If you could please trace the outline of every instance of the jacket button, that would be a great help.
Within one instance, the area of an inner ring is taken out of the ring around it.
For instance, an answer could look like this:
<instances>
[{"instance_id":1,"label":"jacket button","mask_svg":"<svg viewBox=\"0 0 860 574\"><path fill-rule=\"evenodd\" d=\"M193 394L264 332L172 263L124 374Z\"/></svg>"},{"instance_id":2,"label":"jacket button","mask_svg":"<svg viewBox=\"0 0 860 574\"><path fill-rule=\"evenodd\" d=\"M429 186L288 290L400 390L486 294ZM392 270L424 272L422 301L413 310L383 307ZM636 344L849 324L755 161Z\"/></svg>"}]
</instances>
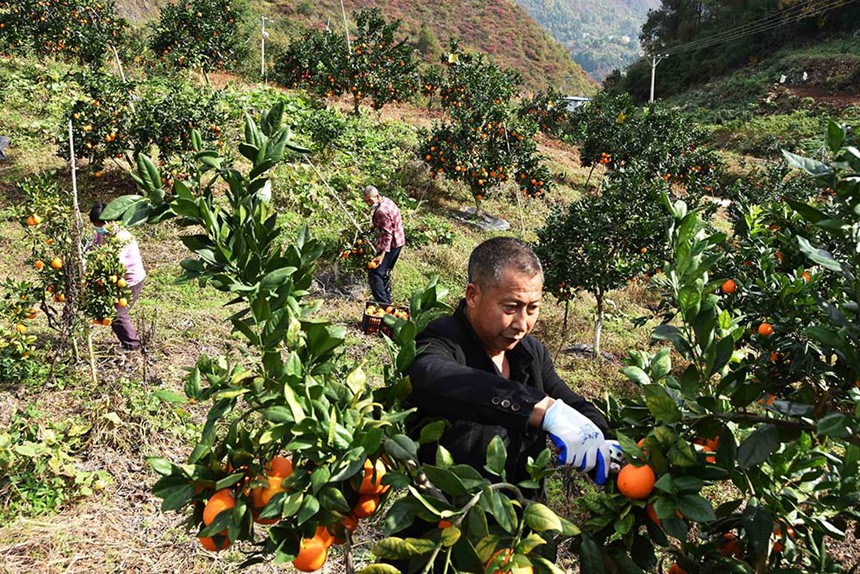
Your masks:
<instances>
[{"instance_id":1,"label":"jacket button","mask_svg":"<svg viewBox=\"0 0 860 574\"><path fill-rule=\"evenodd\" d=\"M508 408L511 406L511 402L507 399L501 401L501 406L504 408Z\"/></svg>"},{"instance_id":2,"label":"jacket button","mask_svg":"<svg viewBox=\"0 0 860 574\"><path fill-rule=\"evenodd\" d=\"M499 405L501 401L500 397L496 396L491 398L491 403L494 405Z\"/></svg>"},{"instance_id":3,"label":"jacket button","mask_svg":"<svg viewBox=\"0 0 860 574\"><path fill-rule=\"evenodd\" d=\"M521 406L519 404L515 403L511 406L512 411L517 412L521 409Z\"/></svg>"}]
</instances>

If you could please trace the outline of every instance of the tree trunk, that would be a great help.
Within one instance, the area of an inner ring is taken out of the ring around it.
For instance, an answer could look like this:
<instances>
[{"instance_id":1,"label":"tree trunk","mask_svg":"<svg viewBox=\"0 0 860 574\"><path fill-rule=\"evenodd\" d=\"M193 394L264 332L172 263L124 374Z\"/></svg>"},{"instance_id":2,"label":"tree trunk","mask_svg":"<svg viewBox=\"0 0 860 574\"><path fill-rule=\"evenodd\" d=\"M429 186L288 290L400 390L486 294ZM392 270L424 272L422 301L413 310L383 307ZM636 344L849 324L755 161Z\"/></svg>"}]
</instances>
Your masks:
<instances>
[{"instance_id":1,"label":"tree trunk","mask_svg":"<svg viewBox=\"0 0 860 574\"><path fill-rule=\"evenodd\" d=\"M601 357L601 335L604 318L604 313L603 294L601 293L596 294L597 304L595 330L594 347L593 352L595 361Z\"/></svg>"},{"instance_id":2,"label":"tree trunk","mask_svg":"<svg viewBox=\"0 0 860 574\"><path fill-rule=\"evenodd\" d=\"M588 185L590 181L591 177L596 166L596 164L592 164L591 169L589 173L584 187L585 191L587 191Z\"/></svg>"}]
</instances>

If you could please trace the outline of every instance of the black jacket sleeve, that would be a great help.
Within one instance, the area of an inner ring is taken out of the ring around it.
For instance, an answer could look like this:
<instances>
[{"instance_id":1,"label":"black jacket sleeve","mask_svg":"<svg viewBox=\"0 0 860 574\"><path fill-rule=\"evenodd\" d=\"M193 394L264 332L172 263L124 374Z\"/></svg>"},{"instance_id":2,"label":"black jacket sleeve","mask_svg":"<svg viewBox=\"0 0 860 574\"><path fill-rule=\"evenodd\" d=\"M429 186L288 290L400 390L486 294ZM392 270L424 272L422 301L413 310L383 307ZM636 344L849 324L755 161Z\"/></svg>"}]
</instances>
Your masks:
<instances>
[{"instance_id":1,"label":"black jacket sleeve","mask_svg":"<svg viewBox=\"0 0 860 574\"><path fill-rule=\"evenodd\" d=\"M542 375L545 392L554 399L560 399L569 406L575 409L595 423L606 436L608 429L608 424L598 409L590 402L575 392L560 378L556 372L549 352L543 344L537 342L536 351L541 355L538 359L542 366Z\"/></svg>"},{"instance_id":2,"label":"black jacket sleeve","mask_svg":"<svg viewBox=\"0 0 860 574\"><path fill-rule=\"evenodd\" d=\"M496 425L520 432L526 429L528 419L535 405L547 395L543 391L523 385L489 372L466 366L459 355L463 352L454 344L442 338L432 337L419 337L419 352L409 372L412 386L409 402L428 415L465 420L487 425Z\"/></svg>"}]
</instances>

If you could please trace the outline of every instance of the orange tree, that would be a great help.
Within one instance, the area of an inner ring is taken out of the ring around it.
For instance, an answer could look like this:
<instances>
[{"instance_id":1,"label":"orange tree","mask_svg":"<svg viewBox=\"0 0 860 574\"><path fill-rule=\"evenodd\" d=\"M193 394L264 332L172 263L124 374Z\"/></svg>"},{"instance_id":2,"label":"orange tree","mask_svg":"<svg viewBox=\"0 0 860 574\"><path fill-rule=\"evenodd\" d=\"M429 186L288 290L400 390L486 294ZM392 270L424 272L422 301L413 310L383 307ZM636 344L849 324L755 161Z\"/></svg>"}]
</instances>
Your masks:
<instances>
[{"instance_id":1,"label":"orange tree","mask_svg":"<svg viewBox=\"0 0 860 574\"><path fill-rule=\"evenodd\" d=\"M68 141L67 126L71 119L75 146L75 154L77 158L88 160L95 175L100 176L107 161L122 159L133 145L130 139L130 131L133 119L129 96L136 86L124 82L115 75L99 71L85 71L74 74L74 79L80 86L81 93L68 110L58 131L57 146L57 154L66 158L68 151Z\"/></svg>"},{"instance_id":2,"label":"orange tree","mask_svg":"<svg viewBox=\"0 0 860 574\"><path fill-rule=\"evenodd\" d=\"M153 24L148 46L159 60L169 66L181 69L200 68L204 73L214 70L228 68L237 64L244 58L247 52L246 44L239 34L240 26L244 17L244 12L230 0L182 0L181 2L168 4L162 7L159 20Z\"/></svg>"},{"instance_id":3,"label":"orange tree","mask_svg":"<svg viewBox=\"0 0 860 574\"><path fill-rule=\"evenodd\" d=\"M162 458L149 459L161 478L154 487L164 510L193 510L187 520L207 549L221 549L238 540L252 540L255 527L272 525L260 553L311 571L323 565L331 541L346 540L357 519L372 516L397 478L395 449L384 445L411 442L399 433L406 413L396 405L409 386L396 375L385 388L371 390L361 369L339 359L346 329L311 317L319 305L306 300L316 261L324 249L303 229L292 242L282 241L267 173L289 153L306 151L289 142L289 129L282 126L283 102L264 114L259 125L248 116L239 150L252 164L247 175L227 166L217 152L203 149L199 134L192 132L197 152L190 180L164 187L158 167L143 154L134 177L143 195L124 196L109 204L102 217L121 218L130 223L176 218L183 226L198 226L199 232L181 239L194 256L181 262L186 280L196 279L235 295L232 304L238 308L229 321L251 349L247 364L233 363L226 358L201 357L185 383L185 392L192 401L213 401L204 430L186 464L179 465ZM394 361L400 368L415 355L414 325L404 331ZM215 197L215 185L226 185L224 202ZM435 291L427 291L429 305L435 301Z\"/></svg>"},{"instance_id":4,"label":"orange tree","mask_svg":"<svg viewBox=\"0 0 860 574\"><path fill-rule=\"evenodd\" d=\"M158 147L161 162L169 162L175 159L181 164L181 155L192 150L191 131L196 128L205 142L217 142L221 136L222 126L226 122L227 112L223 93L219 91L208 93L185 86L154 81L139 85L124 82L115 76L100 72L84 72L74 75L81 88L81 94L72 104L64 119L63 126L72 121L76 157L88 160L91 169L97 177L101 176L107 161L124 160L125 167L131 169L138 154L149 151L153 145ZM57 154L67 154L67 137L61 127ZM132 96L135 92L141 95L136 100L132 106Z\"/></svg>"},{"instance_id":5,"label":"orange tree","mask_svg":"<svg viewBox=\"0 0 860 574\"><path fill-rule=\"evenodd\" d=\"M530 98L521 101L517 112L520 117L527 118L534 122L542 132L552 136L559 137L567 133L567 125L570 120L570 114L567 109L567 104L562 98L563 94L556 89L552 88L543 91L539 91Z\"/></svg>"},{"instance_id":6,"label":"orange tree","mask_svg":"<svg viewBox=\"0 0 860 574\"><path fill-rule=\"evenodd\" d=\"M34 370L31 354L43 356L43 349L38 349L31 328L43 321L64 337L76 337L83 325L91 320L108 326L115 314L115 306L130 296L130 290L119 281L126 272L117 255L121 246L114 239L84 252L84 278L81 282L76 262L78 253L72 235L73 216L70 194L62 191L56 181L56 174L45 172L19 182L18 188L25 199L16 209L16 216L25 229L24 242L30 253L22 263L31 272L19 275L27 279L6 282L0 310L5 323L0 329L0 362L4 376L17 371L22 377ZM65 339L54 351L55 360L64 351Z\"/></svg>"},{"instance_id":7,"label":"orange tree","mask_svg":"<svg viewBox=\"0 0 860 574\"><path fill-rule=\"evenodd\" d=\"M663 291L662 323L652 331L652 340L670 342L683 363L674 366L668 348L656 353L632 351L624 372L641 389L632 398L609 402L608 411L619 427L618 438L634 469L649 467L651 480L639 478L640 493L618 480L619 493L605 492L586 503L592 515L586 522L595 560L602 556L620 566L647 569L656 566L655 545L667 547L675 572L845 571L827 552L825 538L842 538L860 515L857 504L860 421L858 378L858 273L857 236L842 231L859 226L857 206L860 196L857 176L860 160L855 148L842 147L843 131L831 127L830 149L835 161L830 165L787 154L788 162L808 172L821 187L833 189L836 196L816 205L794 202L791 207L809 222L839 221L840 225L820 225L810 240L798 234L794 240L810 263L820 266L831 286L816 293L816 302L824 311L812 325L800 325L786 319L782 325L812 340L831 367L827 370L812 368L786 385L782 374L760 368L760 356L769 352L765 342L780 326L764 327L752 308L739 309L733 298L747 285L731 285L723 274L725 234L711 232L697 211L688 211L685 203L665 201L672 214L670 255L659 283ZM799 315L806 313L803 293L787 290L781 296L800 301ZM786 349L786 360L794 359L793 350ZM826 239L830 251L816 243Z\"/></svg>"},{"instance_id":8,"label":"orange tree","mask_svg":"<svg viewBox=\"0 0 860 574\"><path fill-rule=\"evenodd\" d=\"M405 39L397 39L400 21L387 22L378 8L353 13L357 28L351 46L347 46L343 36L327 30L323 31L310 30L292 43L275 64L275 73L278 81L291 87L303 87L322 96L335 96L347 92L352 96L356 114L362 101L369 100L372 108L378 110L390 103L406 101L412 98L418 86L417 62L414 58L414 51Z\"/></svg>"},{"instance_id":9,"label":"orange tree","mask_svg":"<svg viewBox=\"0 0 860 574\"><path fill-rule=\"evenodd\" d=\"M655 174L676 185L697 190L697 194L716 194L722 175L722 162L711 152L703 147L708 135L681 113L659 105L637 108L628 95L614 96L601 92L586 105L579 107L573 112L568 137L581 143L580 150L581 164L585 167L601 164L611 169L623 166L634 160L640 162Z\"/></svg>"},{"instance_id":10,"label":"orange tree","mask_svg":"<svg viewBox=\"0 0 860 574\"><path fill-rule=\"evenodd\" d=\"M114 0L0 0L0 49L12 52L31 52L41 56L58 56L74 59L83 64L100 64L109 53L109 47L118 47L124 40L126 22L114 15Z\"/></svg>"},{"instance_id":11,"label":"orange tree","mask_svg":"<svg viewBox=\"0 0 860 574\"><path fill-rule=\"evenodd\" d=\"M554 208L543 227L537 231L538 242L535 249L542 262L547 290L559 300L565 302L565 328L569 301L579 290L591 293L596 299L594 355L599 356L606 297L608 293L651 274L662 260L666 217L660 206L659 197L670 189L665 181L650 174L648 170L638 164L629 164L623 169L617 170L597 195L585 195L564 208Z\"/></svg>"},{"instance_id":12,"label":"orange tree","mask_svg":"<svg viewBox=\"0 0 860 574\"><path fill-rule=\"evenodd\" d=\"M469 189L480 211L481 200L495 189L512 179L528 197L537 197L550 190L550 173L541 162L534 139L535 123L517 117L512 100L522 80L517 72L501 69L494 64L485 60L482 54L477 55L460 53L456 44L452 42L450 54L445 59L445 77L440 88L440 100L449 117L448 121L435 124L422 143L419 151L420 157L428 166L432 177L442 175L453 181L463 182Z\"/></svg>"}]
</instances>

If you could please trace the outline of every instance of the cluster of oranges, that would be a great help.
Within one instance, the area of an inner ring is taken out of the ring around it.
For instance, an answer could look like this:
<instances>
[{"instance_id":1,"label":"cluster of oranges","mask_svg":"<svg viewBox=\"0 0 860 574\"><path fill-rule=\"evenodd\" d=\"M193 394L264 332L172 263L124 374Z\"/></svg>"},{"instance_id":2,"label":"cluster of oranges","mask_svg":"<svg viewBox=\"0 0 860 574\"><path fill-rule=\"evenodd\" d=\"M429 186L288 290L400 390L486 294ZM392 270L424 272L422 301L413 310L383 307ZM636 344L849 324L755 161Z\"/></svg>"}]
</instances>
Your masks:
<instances>
[{"instance_id":1,"label":"cluster of oranges","mask_svg":"<svg viewBox=\"0 0 860 574\"><path fill-rule=\"evenodd\" d=\"M301 539L296 557L292 563L295 569L304 572L312 572L322 568L327 559L329 550L333 545L346 543L347 532L354 532L360 520L368 518L375 514L380 504L380 497L388 491L390 486L381 483L388 470L381 459L374 462L369 459L364 462L363 471L352 480L351 485L359 497L349 513L333 525L318 525L312 537ZM265 474L256 478L252 483L248 476L237 487L227 487L213 493L208 499L203 509L202 519L205 527L211 525L221 513L236 508L237 495L250 497L252 514L256 523L263 525L272 525L280 521L280 517L262 517L261 513L277 494L290 491L285 484L293 473L293 461L289 458L278 454L265 466ZM198 537L200 544L209 551L221 551L230 546L229 533L226 529L215 535ZM261 485L251 488L255 482ZM195 492L202 490L198 485Z\"/></svg>"},{"instance_id":2,"label":"cluster of oranges","mask_svg":"<svg viewBox=\"0 0 860 574\"><path fill-rule=\"evenodd\" d=\"M365 314L371 317L375 317L379 318L383 317L387 314L401 319L408 320L410 316L407 310L405 309L390 305L384 307L382 306L377 306L370 304L365 309Z\"/></svg>"}]
</instances>

